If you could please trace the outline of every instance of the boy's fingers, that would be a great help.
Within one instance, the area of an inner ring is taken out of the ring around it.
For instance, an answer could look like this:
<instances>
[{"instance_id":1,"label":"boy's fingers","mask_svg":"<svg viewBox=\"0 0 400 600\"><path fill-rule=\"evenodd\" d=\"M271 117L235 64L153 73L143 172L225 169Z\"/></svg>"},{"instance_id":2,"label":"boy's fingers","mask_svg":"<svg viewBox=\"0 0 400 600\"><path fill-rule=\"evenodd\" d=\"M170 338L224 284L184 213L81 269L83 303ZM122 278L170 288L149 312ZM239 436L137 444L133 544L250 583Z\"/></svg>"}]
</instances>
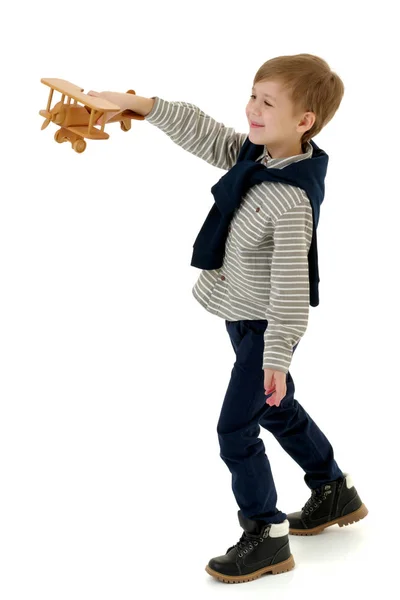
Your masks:
<instances>
[{"instance_id":1,"label":"boy's fingers","mask_svg":"<svg viewBox=\"0 0 400 600\"><path fill-rule=\"evenodd\" d=\"M120 110L122 111L108 112L107 111L106 119L106 123L108 123L111 119L117 115L121 114L124 111ZM103 119L103 116L96 122L100 125Z\"/></svg>"}]
</instances>

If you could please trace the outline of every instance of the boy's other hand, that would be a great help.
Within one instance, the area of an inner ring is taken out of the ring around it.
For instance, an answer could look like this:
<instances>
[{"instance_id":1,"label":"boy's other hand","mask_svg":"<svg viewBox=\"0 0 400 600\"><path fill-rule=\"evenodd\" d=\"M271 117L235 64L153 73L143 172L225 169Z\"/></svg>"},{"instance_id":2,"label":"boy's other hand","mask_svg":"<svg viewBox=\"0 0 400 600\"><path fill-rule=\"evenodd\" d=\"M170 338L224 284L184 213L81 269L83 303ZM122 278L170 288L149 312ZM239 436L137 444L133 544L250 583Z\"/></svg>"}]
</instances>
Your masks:
<instances>
[{"instance_id":1,"label":"boy's other hand","mask_svg":"<svg viewBox=\"0 0 400 600\"><path fill-rule=\"evenodd\" d=\"M275 405L279 406L282 399L285 397L287 389L286 382L286 375L284 372L275 370L268 369L264 369L264 386L266 395L271 394L266 403L271 406Z\"/></svg>"}]
</instances>

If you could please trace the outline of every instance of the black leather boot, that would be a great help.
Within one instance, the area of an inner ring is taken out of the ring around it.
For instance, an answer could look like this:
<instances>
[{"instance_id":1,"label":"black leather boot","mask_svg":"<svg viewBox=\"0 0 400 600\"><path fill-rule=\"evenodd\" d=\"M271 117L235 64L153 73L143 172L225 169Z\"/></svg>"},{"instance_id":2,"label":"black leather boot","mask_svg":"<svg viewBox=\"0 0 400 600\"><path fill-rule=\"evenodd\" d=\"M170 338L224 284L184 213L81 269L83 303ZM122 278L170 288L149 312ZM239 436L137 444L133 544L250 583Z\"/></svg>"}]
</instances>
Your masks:
<instances>
[{"instance_id":1,"label":"black leather boot","mask_svg":"<svg viewBox=\"0 0 400 600\"><path fill-rule=\"evenodd\" d=\"M225 583L239 583L253 580L268 572L275 574L286 572L294 568L295 563L289 547L289 524L288 520L278 524L267 524L260 521L249 519L243 516L239 509L238 514L239 522L244 531L239 541L228 549L226 554L211 559L205 569L212 576Z\"/></svg>"},{"instance_id":2,"label":"black leather boot","mask_svg":"<svg viewBox=\"0 0 400 600\"><path fill-rule=\"evenodd\" d=\"M363 518L368 514L368 510L361 500L349 474L344 473L344 477L338 479L327 483L312 491L312 495L300 511L288 514L287 518L290 524L289 533L295 535L314 535L320 533L326 528L332 525L337 524L341 527L358 521Z\"/></svg>"}]
</instances>

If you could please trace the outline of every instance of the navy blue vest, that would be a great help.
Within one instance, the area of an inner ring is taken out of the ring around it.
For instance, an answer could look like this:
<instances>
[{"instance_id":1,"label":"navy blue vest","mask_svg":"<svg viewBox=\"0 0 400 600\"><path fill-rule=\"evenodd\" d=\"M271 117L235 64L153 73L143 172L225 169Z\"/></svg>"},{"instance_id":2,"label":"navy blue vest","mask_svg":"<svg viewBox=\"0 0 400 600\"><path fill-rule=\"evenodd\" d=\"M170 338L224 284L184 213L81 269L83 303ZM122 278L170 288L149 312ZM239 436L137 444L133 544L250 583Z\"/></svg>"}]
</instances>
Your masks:
<instances>
[{"instance_id":1,"label":"navy blue vest","mask_svg":"<svg viewBox=\"0 0 400 600\"><path fill-rule=\"evenodd\" d=\"M308 255L310 292L310 306L319 306L319 292L318 288L319 280L317 242L316 231L319 220L320 206L324 198L325 188L325 179L329 157L325 152L316 145L314 141L310 140L314 152L310 158L291 163L283 168L277 168L267 167L256 160L264 150L264 146L253 144L247 137L241 149L236 163L211 189L215 201L194 243L191 266L206 270L213 270L222 267L225 250L225 246L229 224L235 211L239 206L243 197L247 192L249 188L264 181L280 182L300 187L306 192L311 204L313 216L313 231L311 244Z\"/></svg>"}]
</instances>

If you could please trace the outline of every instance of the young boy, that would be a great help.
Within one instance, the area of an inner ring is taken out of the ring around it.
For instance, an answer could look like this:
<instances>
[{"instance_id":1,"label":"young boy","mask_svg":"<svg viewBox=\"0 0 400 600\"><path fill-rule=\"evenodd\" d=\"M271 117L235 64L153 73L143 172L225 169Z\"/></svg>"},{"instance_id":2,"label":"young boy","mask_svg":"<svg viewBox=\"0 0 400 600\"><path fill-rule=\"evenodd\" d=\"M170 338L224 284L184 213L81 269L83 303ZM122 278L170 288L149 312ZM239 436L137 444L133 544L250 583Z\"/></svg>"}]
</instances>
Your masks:
<instances>
[{"instance_id":1,"label":"young boy","mask_svg":"<svg viewBox=\"0 0 400 600\"><path fill-rule=\"evenodd\" d=\"M342 472L335 460L332 445L294 396L294 382L289 372L292 356L307 328L309 307L319 305L316 230L323 195L328 156L311 140L332 119L344 94L344 84L323 59L313 55L278 56L266 62L257 71L246 110L250 132L238 133L213 119L191 103L108 92L98 94L144 116L147 121L159 128L184 149L207 162L229 172L212 189L216 202L195 243L192 265L203 269L191 292L207 311L224 319L236 357L217 427L222 458L232 474L232 488L239 508L238 517L243 533L239 541L224 554L210 559L205 571L221 581L229 583L249 581L269 572L280 573L294 568L288 534L313 535L334 524L345 525L361 520L369 512L360 498L349 474ZM276 507L277 493L263 442L259 437L260 425L272 433L281 445L305 472L304 480L313 493L301 510L287 515Z\"/></svg>"}]
</instances>

